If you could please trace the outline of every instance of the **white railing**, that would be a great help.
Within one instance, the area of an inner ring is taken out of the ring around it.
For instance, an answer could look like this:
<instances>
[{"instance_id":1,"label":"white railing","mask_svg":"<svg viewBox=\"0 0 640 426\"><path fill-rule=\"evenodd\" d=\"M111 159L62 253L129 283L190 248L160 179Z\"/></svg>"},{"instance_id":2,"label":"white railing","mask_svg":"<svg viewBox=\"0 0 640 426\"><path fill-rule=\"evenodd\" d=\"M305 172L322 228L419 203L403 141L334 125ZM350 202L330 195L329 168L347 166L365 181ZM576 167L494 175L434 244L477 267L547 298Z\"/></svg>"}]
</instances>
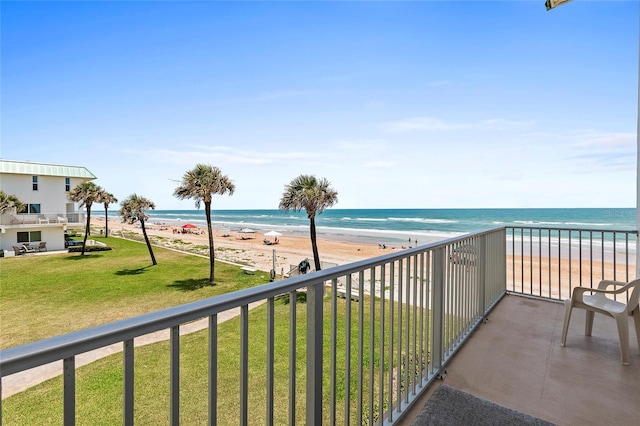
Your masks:
<instances>
[{"instance_id":1,"label":"white railing","mask_svg":"<svg viewBox=\"0 0 640 426\"><path fill-rule=\"evenodd\" d=\"M318 424L395 424L428 385L444 372L446 364L506 291L506 235L504 227L311 273L25 345L0 351L0 373L2 377L60 360L64 365L62 398L64 425L74 425L76 409L75 359L79 354L116 343L123 344L122 424L134 424L134 339L157 330L170 330L169 352L170 402L167 410L171 425L180 424L180 396L191 383L180 383L180 326L197 319L208 318L208 370L208 394L200 396L208 401L208 423L216 424L219 412L233 406L240 424L251 424L255 409L249 410L249 396L253 401L256 394L265 402L262 416L268 424L293 423ZM219 360L229 356L218 340L218 314L233 308L240 308L238 344L238 373L233 383L223 382L218 367ZM275 357L282 345L289 358L287 403L281 406L281 395L274 395ZM255 377L249 386L250 342L252 350L267 351L264 382L257 386ZM285 342L275 336L275 310L288 309L289 340ZM250 333L249 320L253 315L266 325L266 335ZM297 364L299 345L304 345L304 375ZM276 307L277 299L284 294L289 296L288 308ZM304 401L296 401L296 387L304 385ZM266 305L250 311L249 304L266 300ZM236 400L234 404L220 404L222 396ZM306 293L306 306L297 299L301 293ZM303 409L304 417L295 415Z\"/></svg>"},{"instance_id":2,"label":"white railing","mask_svg":"<svg viewBox=\"0 0 640 426\"><path fill-rule=\"evenodd\" d=\"M7 213L0 215L0 224L5 225L34 225L57 224L67 224L71 223L76 224L85 222L85 217L84 213L76 212L68 213L23 213L19 214L13 213Z\"/></svg>"}]
</instances>

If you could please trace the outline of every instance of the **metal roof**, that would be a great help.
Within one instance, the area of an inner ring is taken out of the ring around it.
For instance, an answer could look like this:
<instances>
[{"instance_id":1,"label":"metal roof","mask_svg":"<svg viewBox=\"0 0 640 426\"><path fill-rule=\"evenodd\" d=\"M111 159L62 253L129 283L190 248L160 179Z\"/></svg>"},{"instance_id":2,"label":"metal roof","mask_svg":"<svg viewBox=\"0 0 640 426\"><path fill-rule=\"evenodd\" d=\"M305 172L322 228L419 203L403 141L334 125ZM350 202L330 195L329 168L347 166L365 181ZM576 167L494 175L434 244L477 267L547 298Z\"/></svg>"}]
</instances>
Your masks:
<instances>
[{"instance_id":1,"label":"metal roof","mask_svg":"<svg viewBox=\"0 0 640 426\"><path fill-rule=\"evenodd\" d=\"M57 176L82 178L90 180L97 178L89 170L84 167L59 165L7 160L0 159L0 173L13 174L20 174L46 176Z\"/></svg>"}]
</instances>

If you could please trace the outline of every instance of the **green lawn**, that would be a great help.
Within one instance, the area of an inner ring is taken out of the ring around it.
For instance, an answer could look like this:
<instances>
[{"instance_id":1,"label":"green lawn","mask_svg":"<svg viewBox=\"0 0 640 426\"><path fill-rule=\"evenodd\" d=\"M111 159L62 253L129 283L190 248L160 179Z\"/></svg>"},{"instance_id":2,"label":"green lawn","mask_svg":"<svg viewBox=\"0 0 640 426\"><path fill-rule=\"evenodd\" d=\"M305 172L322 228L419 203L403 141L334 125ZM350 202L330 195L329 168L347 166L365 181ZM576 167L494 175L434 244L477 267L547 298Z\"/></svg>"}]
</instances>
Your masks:
<instances>
[{"instance_id":1,"label":"green lawn","mask_svg":"<svg viewBox=\"0 0 640 426\"><path fill-rule=\"evenodd\" d=\"M240 273L239 267L218 263L216 267L216 286L202 286L208 275L208 259L156 248L157 266L151 267L145 245L111 237L106 241L114 250L82 257L75 254L2 259L2 345L10 346L90 326L259 284L269 280L266 272L251 276ZM116 354L77 369L77 424L106 425L122 423L122 354ZM135 349L135 414L137 424L167 424L169 413L169 342L161 342ZM190 425L207 424L207 330L181 336L181 423ZM62 417L62 378L57 377L3 400L3 424L60 424ZM235 318L220 325L218 335L218 425L237 424L239 405L239 319ZM265 424L266 378L266 305L251 310L249 329L249 409L251 424ZM377 392L380 349L380 307L383 302L389 322L389 303L375 298L374 337L374 358L370 359L368 333L371 299L364 298L364 351L361 358L357 351L359 303L352 303L350 399L351 420L356 416L357 364L361 360L365 369L364 388L368 389L368 372L372 365L376 371L373 387ZM277 300L275 307L275 424L288 424L289 384L289 305ZM305 423L306 305L299 302L297 309L296 359L297 365L296 420L300 425ZM346 301L338 299L337 329L337 391L338 423L344 423L345 383ZM329 423L328 403L330 388L330 299L325 298L324 349L324 423ZM390 345L396 348L398 333L390 342L388 322L385 327L385 358ZM412 320L412 313L404 309L400 319L396 308L392 324L404 323L407 316ZM385 381L388 381L388 359L384 360ZM369 411L366 390L364 413ZM4 277L13 277L6 286ZM373 412L378 412L376 397ZM10 336L12 344L4 344Z\"/></svg>"},{"instance_id":2,"label":"green lawn","mask_svg":"<svg viewBox=\"0 0 640 426\"><path fill-rule=\"evenodd\" d=\"M77 369L77 424L109 425L122 423L122 354L116 354ZM167 424L169 416L169 345L166 341L135 349L135 423L147 425ZM207 330L181 336L181 423L191 425L207 425ZM236 425L239 417L239 321L237 317L220 325L218 335L218 425ZM3 400L3 424L60 424L62 420L62 378L58 377ZM266 378L266 305L251 310L249 329L249 412L250 424L265 424ZM289 384L289 306L277 301L275 312L275 424L288 424ZM296 360L297 364L296 423L305 424L306 304L299 304L297 310ZM338 320L337 387L338 423L344 423L343 417L345 393L345 355L344 350L346 327L344 312L345 300L339 300L338 305L341 313ZM358 352L357 343L357 303L353 308L353 320L351 335L351 416L353 422L357 409L356 401ZM324 367L324 398L327 409L330 389L330 324L327 318L325 322ZM368 372L372 361L369 356L369 343L366 337L362 360L365 370L364 387L368 388ZM365 330L369 325L368 317L370 305L368 300L365 304ZM380 351L376 349L373 364L377 372ZM376 326L375 348L380 348L378 325ZM325 310L330 313L330 298L325 299ZM324 412L324 423L329 424L329 412ZM379 386L376 373L374 388ZM380 300L376 300L376 308L378 312Z\"/></svg>"},{"instance_id":3,"label":"green lawn","mask_svg":"<svg viewBox=\"0 0 640 426\"><path fill-rule=\"evenodd\" d=\"M153 250L159 265L152 266L146 245L118 238L91 237L107 244L114 250L89 253L82 256L78 253L58 254L43 256L23 256L0 259L0 348L7 348L149 312L269 282L268 272L260 272L253 276L242 274L238 266L217 262L215 272L216 286L208 286L209 259L157 247Z\"/></svg>"}]
</instances>

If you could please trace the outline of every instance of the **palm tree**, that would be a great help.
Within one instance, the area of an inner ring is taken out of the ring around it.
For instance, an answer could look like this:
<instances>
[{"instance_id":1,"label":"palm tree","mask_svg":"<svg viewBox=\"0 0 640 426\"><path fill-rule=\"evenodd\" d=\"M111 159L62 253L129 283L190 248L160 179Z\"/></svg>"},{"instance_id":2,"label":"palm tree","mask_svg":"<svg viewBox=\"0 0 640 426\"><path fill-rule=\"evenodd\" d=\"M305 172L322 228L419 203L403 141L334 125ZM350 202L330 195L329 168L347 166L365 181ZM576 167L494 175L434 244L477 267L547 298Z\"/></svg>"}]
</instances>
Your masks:
<instances>
[{"instance_id":1,"label":"palm tree","mask_svg":"<svg viewBox=\"0 0 640 426\"><path fill-rule=\"evenodd\" d=\"M118 199L114 197L114 195L110 193L105 190L102 190L99 195L98 202L103 203L105 211L105 238L108 237L108 208L110 204L118 202Z\"/></svg>"},{"instance_id":2,"label":"palm tree","mask_svg":"<svg viewBox=\"0 0 640 426\"><path fill-rule=\"evenodd\" d=\"M337 203L337 191L330 187L330 183L327 179L323 178L319 180L314 176L308 175L300 175L285 186L285 190L280 201L279 208L285 211L292 210L298 212L304 209L306 212L310 221L310 234L315 265L315 270L320 270L321 266L318 252L317 243L315 221L316 216L321 213L327 208Z\"/></svg>"},{"instance_id":3,"label":"palm tree","mask_svg":"<svg viewBox=\"0 0 640 426\"><path fill-rule=\"evenodd\" d=\"M211 209L212 195L217 194L223 195L227 193L231 196L235 190L235 186L228 176L222 174L221 170L217 167L205 164L197 164L193 169L188 171L183 175L181 183L174 191L174 196L181 200L190 198L195 200L196 209L200 207L201 202L204 202L208 234L210 266L209 284L214 286L214 265L215 261L213 235L211 220Z\"/></svg>"},{"instance_id":4,"label":"palm tree","mask_svg":"<svg viewBox=\"0 0 640 426\"><path fill-rule=\"evenodd\" d=\"M2 190L0 190L0 215L4 214L5 212L10 211L16 208L16 212L20 212L24 207L24 203L18 199L16 195L11 194L7 194Z\"/></svg>"},{"instance_id":5,"label":"palm tree","mask_svg":"<svg viewBox=\"0 0 640 426\"><path fill-rule=\"evenodd\" d=\"M150 241L146 232L145 221L150 217L144 212L149 209L155 209L155 204L151 201L134 193L121 203L121 208L119 212L123 219L126 223L133 224L138 220L140 223L144 238L148 248L153 265L157 265Z\"/></svg>"},{"instance_id":6,"label":"palm tree","mask_svg":"<svg viewBox=\"0 0 640 426\"><path fill-rule=\"evenodd\" d=\"M90 216L92 204L99 200L99 194L103 191L101 187L91 182L83 182L71 190L69 194L69 198L71 201L78 202L80 207L85 206L87 213L85 232L81 255L84 255L87 237L90 233Z\"/></svg>"}]
</instances>

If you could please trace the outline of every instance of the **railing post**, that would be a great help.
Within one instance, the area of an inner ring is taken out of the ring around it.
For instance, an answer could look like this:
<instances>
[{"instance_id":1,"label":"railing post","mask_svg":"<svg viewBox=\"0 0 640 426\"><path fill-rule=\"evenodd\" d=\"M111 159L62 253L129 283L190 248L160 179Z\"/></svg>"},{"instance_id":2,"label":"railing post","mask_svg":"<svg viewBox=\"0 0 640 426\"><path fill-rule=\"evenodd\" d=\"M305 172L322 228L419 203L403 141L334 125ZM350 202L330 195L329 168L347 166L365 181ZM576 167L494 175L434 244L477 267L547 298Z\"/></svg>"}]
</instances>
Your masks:
<instances>
[{"instance_id":1,"label":"railing post","mask_svg":"<svg viewBox=\"0 0 640 426\"><path fill-rule=\"evenodd\" d=\"M487 235L483 235L478 239L477 260L476 258L477 266L478 304L478 312L480 317L484 317L486 306L486 284L487 258Z\"/></svg>"},{"instance_id":2,"label":"railing post","mask_svg":"<svg viewBox=\"0 0 640 426\"><path fill-rule=\"evenodd\" d=\"M130 426L134 424L134 339L127 339L123 345L123 424Z\"/></svg>"},{"instance_id":3,"label":"railing post","mask_svg":"<svg viewBox=\"0 0 640 426\"><path fill-rule=\"evenodd\" d=\"M63 422L65 426L70 426L75 425L75 356L63 359Z\"/></svg>"},{"instance_id":4,"label":"railing post","mask_svg":"<svg viewBox=\"0 0 640 426\"><path fill-rule=\"evenodd\" d=\"M170 328L170 424L173 426L178 426L180 423L180 414L179 410L180 406L179 402L180 384L180 338L179 325L175 325Z\"/></svg>"},{"instance_id":5,"label":"railing post","mask_svg":"<svg viewBox=\"0 0 640 426\"><path fill-rule=\"evenodd\" d=\"M432 307L433 344L431 349L432 353L432 362L434 369L438 374L442 365L443 353L443 338L444 294L444 290L445 278L444 273L445 269L446 255L444 246L434 250L433 269L433 286L432 299L431 303Z\"/></svg>"},{"instance_id":6,"label":"railing post","mask_svg":"<svg viewBox=\"0 0 640 426\"><path fill-rule=\"evenodd\" d=\"M307 287L307 372L306 395L306 424L310 426L322 424L322 378L323 356L323 293L324 291L323 282Z\"/></svg>"},{"instance_id":7,"label":"railing post","mask_svg":"<svg viewBox=\"0 0 640 426\"><path fill-rule=\"evenodd\" d=\"M635 279L636 279L640 278L640 215L637 220L639 224L637 226L637 231L639 232L636 236L636 253L635 266L636 272ZM640 205L640 200L638 202ZM640 168L640 165L637 166ZM640 156L640 152L638 155ZM640 208L638 211L640 212Z\"/></svg>"}]
</instances>

